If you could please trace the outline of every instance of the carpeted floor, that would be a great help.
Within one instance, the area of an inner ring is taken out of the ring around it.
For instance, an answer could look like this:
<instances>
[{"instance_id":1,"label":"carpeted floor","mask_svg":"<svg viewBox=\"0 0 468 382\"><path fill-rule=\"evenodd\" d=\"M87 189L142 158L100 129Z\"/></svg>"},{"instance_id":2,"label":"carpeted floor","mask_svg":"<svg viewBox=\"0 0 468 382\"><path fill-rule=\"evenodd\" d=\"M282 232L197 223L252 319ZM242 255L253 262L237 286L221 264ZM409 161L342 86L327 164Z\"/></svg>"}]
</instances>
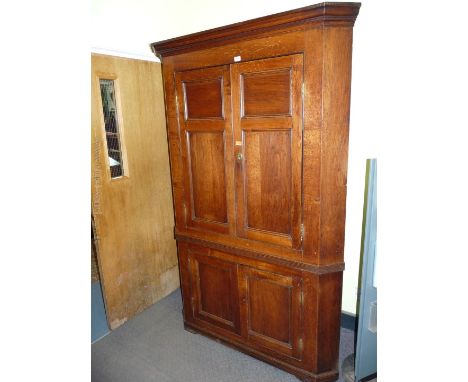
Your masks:
<instances>
[{"instance_id":1,"label":"carpeted floor","mask_svg":"<svg viewBox=\"0 0 468 382\"><path fill-rule=\"evenodd\" d=\"M200 335L189 333L183 329L181 294L179 289L92 345L92 382L290 382L299 382L296 377L272 366ZM340 368L345 357L353 352L354 332L346 329L341 329Z\"/></svg>"}]
</instances>

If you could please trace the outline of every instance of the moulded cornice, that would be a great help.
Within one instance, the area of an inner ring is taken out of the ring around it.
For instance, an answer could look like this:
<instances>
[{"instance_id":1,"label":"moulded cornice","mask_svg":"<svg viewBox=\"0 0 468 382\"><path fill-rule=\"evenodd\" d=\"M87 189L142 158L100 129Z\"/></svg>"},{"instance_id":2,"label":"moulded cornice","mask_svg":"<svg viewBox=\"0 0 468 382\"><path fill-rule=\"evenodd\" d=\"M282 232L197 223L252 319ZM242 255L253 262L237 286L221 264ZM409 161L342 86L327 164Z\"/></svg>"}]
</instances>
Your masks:
<instances>
[{"instance_id":1,"label":"moulded cornice","mask_svg":"<svg viewBox=\"0 0 468 382\"><path fill-rule=\"evenodd\" d=\"M326 26L353 26L360 9L361 3L340 3L326 2L275 14L229 25L162 41L150 44L153 51L159 58L217 46L231 42L234 42L249 38L259 34L293 26L303 24L314 24Z\"/></svg>"}]
</instances>

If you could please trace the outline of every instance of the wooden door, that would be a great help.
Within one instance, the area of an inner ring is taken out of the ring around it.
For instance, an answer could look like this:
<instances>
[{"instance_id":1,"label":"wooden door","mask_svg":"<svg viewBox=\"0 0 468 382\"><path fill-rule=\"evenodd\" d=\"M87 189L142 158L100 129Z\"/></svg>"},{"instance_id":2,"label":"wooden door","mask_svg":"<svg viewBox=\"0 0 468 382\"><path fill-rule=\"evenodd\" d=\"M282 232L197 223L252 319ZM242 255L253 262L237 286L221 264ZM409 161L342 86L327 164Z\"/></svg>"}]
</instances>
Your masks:
<instances>
[{"instance_id":1,"label":"wooden door","mask_svg":"<svg viewBox=\"0 0 468 382\"><path fill-rule=\"evenodd\" d=\"M231 74L234 136L235 144L236 168L237 232L238 236L259 240L294 248L301 247L302 143L302 82L303 72L302 55L292 55L283 57L233 64Z\"/></svg>"},{"instance_id":2,"label":"wooden door","mask_svg":"<svg viewBox=\"0 0 468 382\"><path fill-rule=\"evenodd\" d=\"M240 323L237 272L237 264L195 252L190 251L189 258L190 278L192 298L191 300L194 319L210 324L212 329L219 328L240 334Z\"/></svg>"},{"instance_id":3,"label":"wooden door","mask_svg":"<svg viewBox=\"0 0 468 382\"><path fill-rule=\"evenodd\" d=\"M229 233L234 225L234 217L233 173L230 169L233 165L229 66L221 66L205 69L201 69L176 73L176 83L181 145L181 154L184 166L185 186L185 197L184 201L186 226L223 233Z\"/></svg>"},{"instance_id":4,"label":"wooden door","mask_svg":"<svg viewBox=\"0 0 468 382\"><path fill-rule=\"evenodd\" d=\"M161 67L159 63L100 55L92 55L92 209L95 222L97 251L106 310L110 328L114 329L177 288L179 284L176 246L173 234L174 225L170 176L161 77ZM107 89L103 99L103 86ZM103 107L109 108L105 113Z\"/></svg>"},{"instance_id":5,"label":"wooden door","mask_svg":"<svg viewBox=\"0 0 468 382\"><path fill-rule=\"evenodd\" d=\"M292 274L281 274L269 272L245 266L241 266L239 272L240 297L242 302L241 319L244 334L251 345L259 347L264 351L270 351L274 353L298 359L302 358L302 285L300 277Z\"/></svg>"}]
</instances>

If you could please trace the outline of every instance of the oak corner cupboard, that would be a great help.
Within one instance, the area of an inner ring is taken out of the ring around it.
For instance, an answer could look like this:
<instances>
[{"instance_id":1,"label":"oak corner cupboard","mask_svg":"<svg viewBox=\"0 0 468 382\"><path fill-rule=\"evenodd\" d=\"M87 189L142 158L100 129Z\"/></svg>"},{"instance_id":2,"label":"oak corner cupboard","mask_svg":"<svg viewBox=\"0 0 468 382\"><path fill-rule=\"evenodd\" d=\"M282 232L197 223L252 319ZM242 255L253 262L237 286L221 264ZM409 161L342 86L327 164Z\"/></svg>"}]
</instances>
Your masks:
<instances>
[{"instance_id":1,"label":"oak corner cupboard","mask_svg":"<svg viewBox=\"0 0 468 382\"><path fill-rule=\"evenodd\" d=\"M338 379L338 367L344 239L352 40L353 25L359 11L360 3L323 3L151 44L153 50L162 62L171 171L185 328L214 338L293 374L304 381L332 381Z\"/></svg>"}]
</instances>

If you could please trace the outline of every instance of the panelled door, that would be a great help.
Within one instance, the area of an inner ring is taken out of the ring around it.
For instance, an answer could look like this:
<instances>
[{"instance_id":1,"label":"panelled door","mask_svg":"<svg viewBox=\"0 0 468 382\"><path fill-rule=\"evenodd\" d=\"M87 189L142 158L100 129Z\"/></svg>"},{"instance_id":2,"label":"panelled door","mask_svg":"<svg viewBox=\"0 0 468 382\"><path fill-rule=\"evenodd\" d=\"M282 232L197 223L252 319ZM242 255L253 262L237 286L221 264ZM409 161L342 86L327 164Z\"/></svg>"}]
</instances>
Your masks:
<instances>
[{"instance_id":1,"label":"panelled door","mask_svg":"<svg viewBox=\"0 0 468 382\"><path fill-rule=\"evenodd\" d=\"M239 270L240 278L239 285L241 302L242 331L247 337L248 342L263 349L269 349L278 354L301 360L302 352L302 285L300 277L293 275L268 272L245 266L241 266Z\"/></svg>"},{"instance_id":2,"label":"panelled door","mask_svg":"<svg viewBox=\"0 0 468 382\"><path fill-rule=\"evenodd\" d=\"M178 98L178 108L181 139L181 153L185 168L185 183L186 195L184 200L187 226L224 233L230 233L229 221L234 223L233 212L234 207L233 186L233 173L229 170L229 163L233 161L232 144L232 139L229 66L216 67L176 73L176 83Z\"/></svg>"},{"instance_id":3,"label":"panelled door","mask_svg":"<svg viewBox=\"0 0 468 382\"><path fill-rule=\"evenodd\" d=\"M300 54L193 70L176 73L177 100L181 140L181 154L185 169L185 188L186 226L218 232L293 248L301 248L302 152L302 99L303 67L302 55Z\"/></svg>"},{"instance_id":4,"label":"panelled door","mask_svg":"<svg viewBox=\"0 0 468 382\"><path fill-rule=\"evenodd\" d=\"M194 319L202 321L209 324L235 333L240 334L240 323L238 289L237 276L237 264L226 261L200 253L190 251L188 256L191 279L190 285L192 296L192 306Z\"/></svg>"},{"instance_id":5,"label":"panelled door","mask_svg":"<svg viewBox=\"0 0 468 382\"><path fill-rule=\"evenodd\" d=\"M301 246L301 222L302 128L302 79L303 73L302 54L242 63L232 65L231 75L232 89L233 118L236 164L237 232L239 236L295 248Z\"/></svg>"}]
</instances>

